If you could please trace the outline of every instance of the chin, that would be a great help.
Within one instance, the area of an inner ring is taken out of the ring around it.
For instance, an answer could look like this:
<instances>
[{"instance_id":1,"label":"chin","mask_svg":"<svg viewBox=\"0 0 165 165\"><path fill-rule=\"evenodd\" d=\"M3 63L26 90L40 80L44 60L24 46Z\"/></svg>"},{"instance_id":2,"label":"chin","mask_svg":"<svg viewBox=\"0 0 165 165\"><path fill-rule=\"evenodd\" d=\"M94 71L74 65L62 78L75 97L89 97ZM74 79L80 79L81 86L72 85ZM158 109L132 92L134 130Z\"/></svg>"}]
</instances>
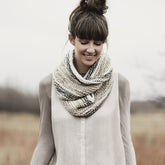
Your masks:
<instances>
[{"instance_id":1,"label":"chin","mask_svg":"<svg viewBox=\"0 0 165 165\"><path fill-rule=\"evenodd\" d=\"M93 65L96 61L85 61L84 64L85 65L89 67Z\"/></svg>"}]
</instances>

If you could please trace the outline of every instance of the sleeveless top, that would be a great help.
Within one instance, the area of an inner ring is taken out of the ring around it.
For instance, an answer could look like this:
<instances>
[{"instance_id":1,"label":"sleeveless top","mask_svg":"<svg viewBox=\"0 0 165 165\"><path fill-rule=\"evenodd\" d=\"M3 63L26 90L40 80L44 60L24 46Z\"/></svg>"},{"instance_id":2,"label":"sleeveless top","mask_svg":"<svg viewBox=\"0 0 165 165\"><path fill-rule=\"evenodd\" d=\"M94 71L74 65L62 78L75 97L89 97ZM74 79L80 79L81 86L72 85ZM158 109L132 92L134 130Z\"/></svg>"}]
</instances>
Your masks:
<instances>
[{"instance_id":1,"label":"sleeveless top","mask_svg":"<svg viewBox=\"0 0 165 165\"><path fill-rule=\"evenodd\" d=\"M67 110L66 111L57 96L55 88L52 84L51 106L52 128L54 140L55 150L53 165L126 165L125 154L120 125L120 111L119 107L118 84L118 73L114 72L114 83L110 94L104 103L97 112L96 112L91 116L87 118L80 118L72 116Z\"/></svg>"}]
</instances>

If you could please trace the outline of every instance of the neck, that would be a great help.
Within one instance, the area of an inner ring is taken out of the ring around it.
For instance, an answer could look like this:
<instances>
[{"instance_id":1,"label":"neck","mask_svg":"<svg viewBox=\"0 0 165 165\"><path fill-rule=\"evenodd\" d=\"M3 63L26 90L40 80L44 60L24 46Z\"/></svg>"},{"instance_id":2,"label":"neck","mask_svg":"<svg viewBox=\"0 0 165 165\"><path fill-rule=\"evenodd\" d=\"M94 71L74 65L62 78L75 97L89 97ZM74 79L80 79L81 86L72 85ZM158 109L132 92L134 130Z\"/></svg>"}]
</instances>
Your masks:
<instances>
[{"instance_id":1,"label":"neck","mask_svg":"<svg viewBox=\"0 0 165 165\"><path fill-rule=\"evenodd\" d=\"M77 69L78 73L83 74L81 75L88 73L86 72L90 69L89 68L85 68L80 66L75 63L75 68Z\"/></svg>"},{"instance_id":2,"label":"neck","mask_svg":"<svg viewBox=\"0 0 165 165\"><path fill-rule=\"evenodd\" d=\"M79 62L75 60L75 57L74 59L74 65L77 70L79 74L85 75L89 69L89 67L83 65L78 63Z\"/></svg>"}]
</instances>

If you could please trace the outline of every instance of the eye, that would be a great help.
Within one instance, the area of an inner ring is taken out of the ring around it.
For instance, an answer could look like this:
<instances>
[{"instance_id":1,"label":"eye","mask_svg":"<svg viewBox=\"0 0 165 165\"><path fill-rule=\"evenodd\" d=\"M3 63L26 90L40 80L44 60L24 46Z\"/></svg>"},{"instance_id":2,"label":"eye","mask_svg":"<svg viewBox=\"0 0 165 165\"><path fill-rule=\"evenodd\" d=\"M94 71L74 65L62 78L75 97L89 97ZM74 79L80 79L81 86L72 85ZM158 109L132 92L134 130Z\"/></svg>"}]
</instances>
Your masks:
<instances>
[{"instance_id":1,"label":"eye","mask_svg":"<svg viewBox=\"0 0 165 165\"><path fill-rule=\"evenodd\" d=\"M79 42L83 45L89 44L88 43L88 42Z\"/></svg>"},{"instance_id":2,"label":"eye","mask_svg":"<svg viewBox=\"0 0 165 165\"><path fill-rule=\"evenodd\" d=\"M100 46L104 43L102 42L98 41L100 42L95 42L93 43L97 46Z\"/></svg>"},{"instance_id":3,"label":"eye","mask_svg":"<svg viewBox=\"0 0 165 165\"><path fill-rule=\"evenodd\" d=\"M85 45L89 43L89 41L84 39L80 39L82 40L79 40L82 45Z\"/></svg>"},{"instance_id":4,"label":"eye","mask_svg":"<svg viewBox=\"0 0 165 165\"><path fill-rule=\"evenodd\" d=\"M102 44L100 43L95 43L95 45L100 46Z\"/></svg>"}]
</instances>

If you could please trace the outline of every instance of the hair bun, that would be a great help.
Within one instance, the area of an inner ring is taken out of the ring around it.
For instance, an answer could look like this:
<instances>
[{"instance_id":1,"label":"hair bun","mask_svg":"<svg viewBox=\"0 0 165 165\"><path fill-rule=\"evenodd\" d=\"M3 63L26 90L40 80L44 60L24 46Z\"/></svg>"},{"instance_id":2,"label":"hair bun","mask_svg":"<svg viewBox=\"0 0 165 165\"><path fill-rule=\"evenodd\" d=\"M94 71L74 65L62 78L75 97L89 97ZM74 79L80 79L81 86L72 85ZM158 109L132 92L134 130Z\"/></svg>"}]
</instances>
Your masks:
<instances>
[{"instance_id":1,"label":"hair bun","mask_svg":"<svg viewBox=\"0 0 165 165\"><path fill-rule=\"evenodd\" d=\"M82 9L86 11L86 10L94 12L96 12L96 13L101 15L105 14L108 8L106 5L106 0L81 0L80 3L80 7L81 5Z\"/></svg>"}]
</instances>

